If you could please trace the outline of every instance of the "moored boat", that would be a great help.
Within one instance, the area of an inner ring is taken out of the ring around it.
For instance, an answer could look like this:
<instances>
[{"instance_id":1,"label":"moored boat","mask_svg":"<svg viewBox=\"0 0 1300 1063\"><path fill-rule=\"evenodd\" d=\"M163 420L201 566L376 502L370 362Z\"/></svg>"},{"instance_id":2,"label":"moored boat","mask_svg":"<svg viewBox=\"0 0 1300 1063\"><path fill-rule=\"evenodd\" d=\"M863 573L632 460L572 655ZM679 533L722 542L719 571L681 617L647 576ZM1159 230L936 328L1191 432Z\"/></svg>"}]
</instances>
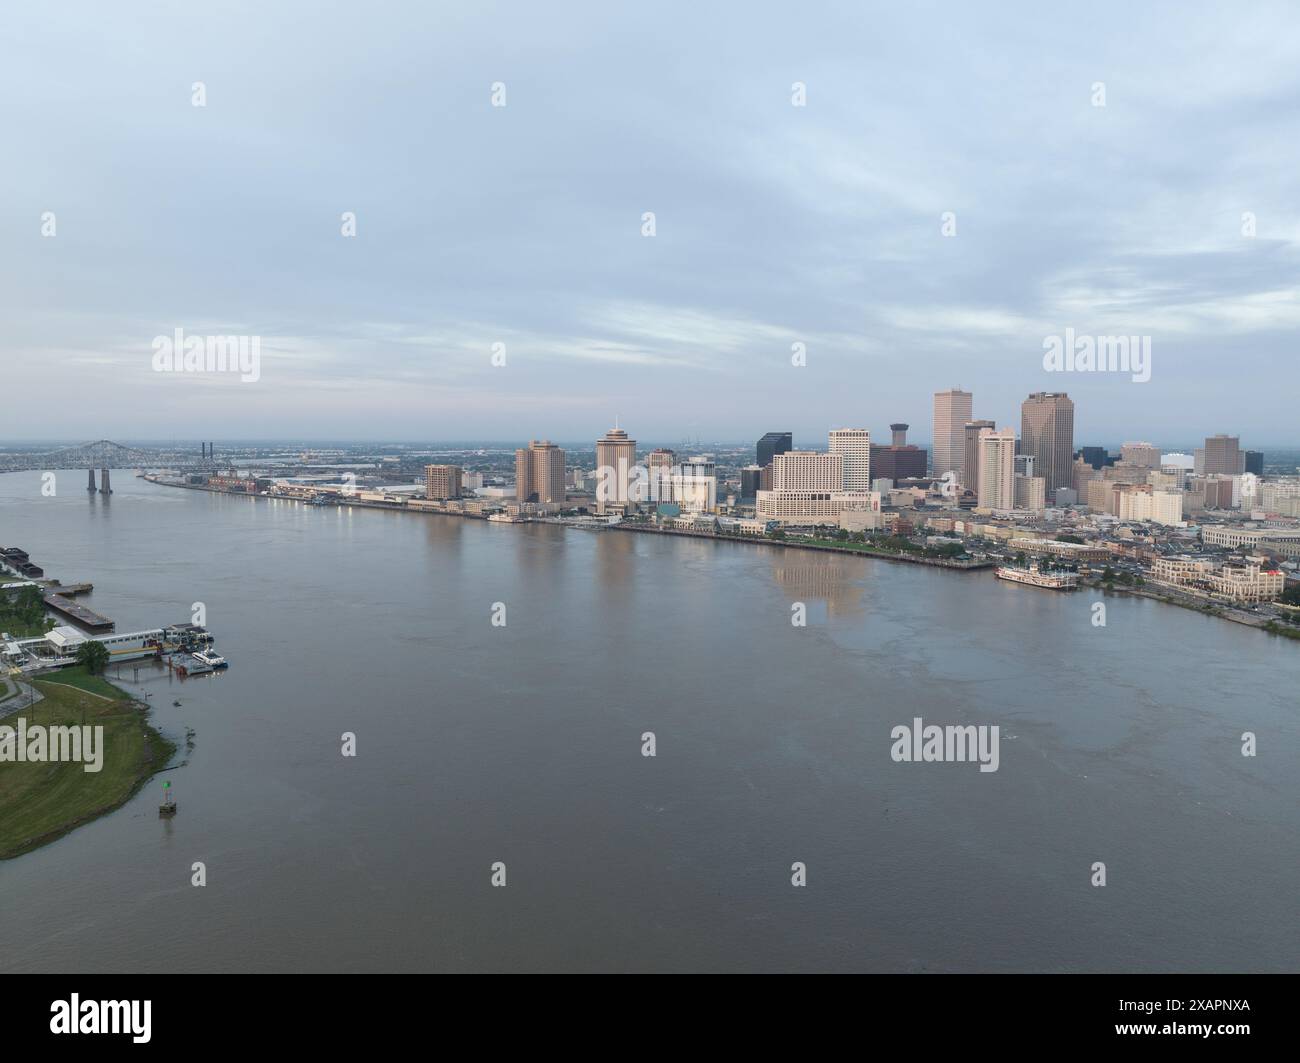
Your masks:
<instances>
[{"instance_id":1,"label":"moored boat","mask_svg":"<svg viewBox=\"0 0 1300 1063\"><path fill-rule=\"evenodd\" d=\"M1041 572L1037 565L1032 565L1027 569L1004 566L995 569L995 575L1000 579L1045 589L1072 590L1077 588L1078 578L1074 572Z\"/></svg>"}]
</instances>

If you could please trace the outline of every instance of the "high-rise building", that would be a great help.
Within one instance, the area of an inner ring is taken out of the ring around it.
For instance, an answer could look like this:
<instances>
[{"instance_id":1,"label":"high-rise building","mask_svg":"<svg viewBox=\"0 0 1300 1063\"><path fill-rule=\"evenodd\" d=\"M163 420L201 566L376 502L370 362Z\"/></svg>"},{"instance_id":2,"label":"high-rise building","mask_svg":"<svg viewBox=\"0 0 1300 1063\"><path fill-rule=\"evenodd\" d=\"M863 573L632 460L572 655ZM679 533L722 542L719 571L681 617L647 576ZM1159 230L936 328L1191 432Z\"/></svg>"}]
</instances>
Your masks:
<instances>
[{"instance_id":1,"label":"high-rise building","mask_svg":"<svg viewBox=\"0 0 1300 1063\"><path fill-rule=\"evenodd\" d=\"M677 503L686 512L710 512L716 508L716 465L712 455L702 455L685 459L670 471L668 482L670 497L662 500Z\"/></svg>"},{"instance_id":2,"label":"high-rise building","mask_svg":"<svg viewBox=\"0 0 1300 1063\"><path fill-rule=\"evenodd\" d=\"M526 448L516 450L516 497L518 502L561 503L565 502L565 451L549 441L534 441Z\"/></svg>"},{"instance_id":3,"label":"high-rise building","mask_svg":"<svg viewBox=\"0 0 1300 1063\"><path fill-rule=\"evenodd\" d=\"M843 480L843 460L841 455L808 451L789 451L773 460L773 490L783 490L821 492L841 491Z\"/></svg>"},{"instance_id":4,"label":"high-rise building","mask_svg":"<svg viewBox=\"0 0 1300 1063\"><path fill-rule=\"evenodd\" d=\"M1256 451L1245 451L1245 472L1257 475L1262 476L1264 472L1264 453Z\"/></svg>"},{"instance_id":5,"label":"high-rise building","mask_svg":"<svg viewBox=\"0 0 1300 1063\"><path fill-rule=\"evenodd\" d=\"M428 465L424 467L425 477L425 495L427 499L450 499L459 497L462 489L462 468L452 465Z\"/></svg>"},{"instance_id":6,"label":"high-rise building","mask_svg":"<svg viewBox=\"0 0 1300 1063\"><path fill-rule=\"evenodd\" d=\"M596 441L597 489L597 512L603 512L608 504L625 504L632 500L631 495L635 478L634 470L636 463L636 441L628 437L627 432L616 426Z\"/></svg>"},{"instance_id":7,"label":"high-rise building","mask_svg":"<svg viewBox=\"0 0 1300 1063\"><path fill-rule=\"evenodd\" d=\"M1242 441L1235 435L1220 435L1212 435L1205 439L1205 476L1235 476L1244 470L1244 457L1242 453Z\"/></svg>"},{"instance_id":8,"label":"high-rise building","mask_svg":"<svg viewBox=\"0 0 1300 1063\"><path fill-rule=\"evenodd\" d=\"M869 491L871 486L871 447L869 430L860 428L833 429L829 432L828 449L830 454L838 454L842 459L843 482L838 489L846 491Z\"/></svg>"},{"instance_id":9,"label":"high-rise building","mask_svg":"<svg viewBox=\"0 0 1300 1063\"><path fill-rule=\"evenodd\" d=\"M972 394L960 389L955 388L934 393L933 403L932 461L934 477L939 478L951 470L962 475L965 464L965 425L972 420Z\"/></svg>"},{"instance_id":10,"label":"high-rise building","mask_svg":"<svg viewBox=\"0 0 1300 1063\"><path fill-rule=\"evenodd\" d=\"M745 502L752 502L761 486L762 469L755 464L740 470L740 499Z\"/></svg>"},{"instance_id":11,"label":"high-rise building","mask_svg":"<svg viewBox=\"0 0 1300 1063\"><path fill-rule=\"evenodd\" d=\"M775 456L786 453L792 450L792 432L767 432L758 442L756 447L757 455L756 463L760 468L771 465Z\"/></svg>"},{"instance_id":12,"label":"high-rise building","mask_svg":"<svg viewBox=\"0 0 1300 1063\"><path fill-rule=\"evenodd\" d=\"M1238 437L1219 434L1205 439L1203 474L1208 475L1221 475L1230 476L1237 475L1244 471L1244 456L1240 450Z\"/></svg>"},{"instance_id":13,"label":"high-rise building","mask_svg":"<svg viewBox=\"0 0 1300 1063\"><path fill-rule=\"evenodd\" d=\"M1158 469L1161 465L1161 452L1159 448L1147 442L1125 442L1121 448L1121 461L1129 462L1149 468Z\"/></svg>"},{"instance_id":14,"label":"high-rise building","mask_svg":"<svg viewBox=\"0 0 1300 1063\"><path fill-rule=\"evenodd\" d=\"M883 479L895 482L906 479L923 479L927 476L928 462L928 455L925 450L912 444L902 445L879 446L873 444L871 448L871 464L870 468L873 484Z\"/></svg>"},{"instance_id":15,"label":"high-rise building","mask_svg":"<svg viewBox=\"0 0 1300 1063\"><path fill-rule=\"evenodd\" d=\"M978 504L980 508L1008 511L1015 509L1015 474L1016 436L1014 430L1010 428L999 430L986 428L981 431L980 442Z\"/></svg>"},{"instance_id":16,"label":"high-rise building","mask_svg":"<svg viewBox=\"0 0 1300 1063\"><path fill-rule=\"evenodd\" d=\"M1021 453L1034 456L1036 474L1044 478L1049 501L1058 487L1073 487L1072 457L1073 450L1074 403L1065 393L1032 393L1022 404Z\"/></svg>"},{"instance_id":17,"label":"high-rise building","mask_svg":"<svg viewBox=\"0 0 1300 1063\"><path fill-rule=\"evenodd\" d=\"M891 445L901 447L906 445L906 435L910 426L906 423L894 423L890 425L891 433Z\"/></svg>"},{"instance_id":18,"label":"high-rise building","mask_svg":"<svg viewBox=\"0 0 1300 1063\"><path fill-rule=\"evenodd\" d=\"M964 424L964 456L962 473L960 483L966 489L974 492L978 492L979 476L979 433L986 428L992 429L996 428L995 422L988 420L972 420Z\"/></svg>"},{"instance_id":19,"label":"high-rise building","mask_svg":"<svg viewBox=\"0 0 1300 1063\"><path fill-rule=\"evenodd\" d=\"M1044 478L1030 475L1017 474L1014 479L1015 509L1019 510L1040 511L1045 510L1045 483Z\"/></svg>"},{"instance_id":20,"label":"high-rise building","mask_svg":"<svg viewBox=\"0 0 1300 1063\"><path fill-rule=\"evenodd\" d=\"M646 468L652 470L659 468L671 468L676 462L676 456L673 450L665 448L657 448L649 453L646 458Z\"/></svg>"},{"instance_id":21,"label":"high-rise building","mask_svg":"<svg viewBox=\"0 0 1300 1063\"><path fill-rule=\"evenodd\" d=\"M1035 476L1035 457L1031 454L1017 453L1015 457L1015 472L1017 476L1031 477Z\"/></svg>"},{"instance_id":22,"label":"high-rise building","mask_svg":"<svg viewBox=\"0 0 1300 1063\"><path fill-rule=\"evenodd\" d=\"M840 513L846 510L880 510L880 496L867 491L843 491L843 457L839 454L798 451L790 451L774 457L772 467L772 488L758 490L755 506L757 517L791 522L813 522L838 521Z\"/></svg>"},{"instance_id":23,"label":"high-rise building","mask_svg":"<svg viewBox=\"0 0 1300 1063\"><path fill-rule=\"evenodd\" d=\"M1099 470L1106 466L1114 463L1115 457L1109 453L1105 447L1099 446L1082 446L1079 452L1081 458L1095 470Z\"/></svg>"}]
</instances>

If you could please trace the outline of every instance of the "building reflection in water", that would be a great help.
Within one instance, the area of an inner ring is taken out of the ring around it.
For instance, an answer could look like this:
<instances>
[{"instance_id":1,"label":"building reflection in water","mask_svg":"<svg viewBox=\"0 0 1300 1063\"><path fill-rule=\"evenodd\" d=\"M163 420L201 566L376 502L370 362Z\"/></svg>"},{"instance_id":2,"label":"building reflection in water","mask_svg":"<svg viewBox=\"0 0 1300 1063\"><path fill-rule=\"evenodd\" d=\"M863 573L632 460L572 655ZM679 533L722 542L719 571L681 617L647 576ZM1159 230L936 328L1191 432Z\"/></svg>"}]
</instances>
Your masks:
<instances>
[{"instance_id":1,"label":"building reflection in water","mask_svg":"<svg viewBox=\"0 0 1300 1063\"><path fill-rule=\"evenodd\" d=\"M792 601L824 602L829 616L851 616L864 614L865 583L870 560L805 550L784 549L771 551L773 577Z\"/></svg>"}]
</instances>

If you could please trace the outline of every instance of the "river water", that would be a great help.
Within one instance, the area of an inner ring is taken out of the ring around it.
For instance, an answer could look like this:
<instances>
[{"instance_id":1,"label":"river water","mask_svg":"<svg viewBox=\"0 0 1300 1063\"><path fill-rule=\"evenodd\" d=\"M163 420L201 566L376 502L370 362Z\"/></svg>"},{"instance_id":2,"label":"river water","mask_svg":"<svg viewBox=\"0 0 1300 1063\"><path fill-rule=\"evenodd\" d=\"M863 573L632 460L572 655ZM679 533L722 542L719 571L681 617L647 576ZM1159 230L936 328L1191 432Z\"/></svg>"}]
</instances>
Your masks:
<instances>
[{"instance_id":1,"label":"river water","mask_svg":"<svg viewBox=\"0 0 1300 1063\"><path fill-rule=\"evenodd\" d=\"M24 546L51 577L95 583L86 604L116 619L119 633L186 620L201 601L230 671L185 682L144 669L135 690L152 694L155 724L183 746L186 726L198 731L188 765L169 774L180 813L160 822L156 781L118 811L0 868L0 971L761 970L990 971L1294 970L1300 958L1297 876L1300 871L1300 645L1149 600L1108 597L1106 627L1092 626L1094 593L1060 594L999 583L988 573L962 573L769 547L272 502L153 486L120 471L111 499L86 496L83 473L60 474L58 496L42 497L39 473L0 475L0 544ZM927 723L1000 726L1000 768L892 761L890 730L919 716ZM1242 732L1258 735L1258 757L1241 756ZM356 733L357 757L340 755L342 733ZM806 864L807 886L791 886L792 863ZM191 886L193 862L206 864L207 886ZM641 756L645 731L655 732L656 757ZM506 864L506 887L492 886L493 863ZM807 606L807 626L791 625L793 604ZM1106 886L1092 886L1093 863L1106 864Z\"/></svg>"}]
</instances>

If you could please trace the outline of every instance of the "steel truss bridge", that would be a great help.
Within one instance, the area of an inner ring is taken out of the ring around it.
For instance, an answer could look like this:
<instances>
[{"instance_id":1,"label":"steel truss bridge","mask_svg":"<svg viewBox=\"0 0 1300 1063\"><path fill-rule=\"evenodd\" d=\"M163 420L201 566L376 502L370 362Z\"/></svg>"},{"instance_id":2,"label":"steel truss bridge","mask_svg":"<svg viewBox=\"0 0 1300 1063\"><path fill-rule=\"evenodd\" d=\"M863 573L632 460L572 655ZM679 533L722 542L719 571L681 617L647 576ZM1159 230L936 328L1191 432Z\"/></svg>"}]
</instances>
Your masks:
<instances>
[{"instance_id":1,"label":"steel truss bridge","mask_svg":"<svg viewBox=\"0 0 1300 1063\"><path fill-rule=\"evenodd\" d=\"M135 448L107 440L101 440L45 452L16 452L0 453L0 473L16 471L86 469L92 478L95 469L165 468L183 471L216 471L217 464L214 458L206 456L205 450L196 456L191 448L161 449Z\"/></svg>"}]
</instances>

